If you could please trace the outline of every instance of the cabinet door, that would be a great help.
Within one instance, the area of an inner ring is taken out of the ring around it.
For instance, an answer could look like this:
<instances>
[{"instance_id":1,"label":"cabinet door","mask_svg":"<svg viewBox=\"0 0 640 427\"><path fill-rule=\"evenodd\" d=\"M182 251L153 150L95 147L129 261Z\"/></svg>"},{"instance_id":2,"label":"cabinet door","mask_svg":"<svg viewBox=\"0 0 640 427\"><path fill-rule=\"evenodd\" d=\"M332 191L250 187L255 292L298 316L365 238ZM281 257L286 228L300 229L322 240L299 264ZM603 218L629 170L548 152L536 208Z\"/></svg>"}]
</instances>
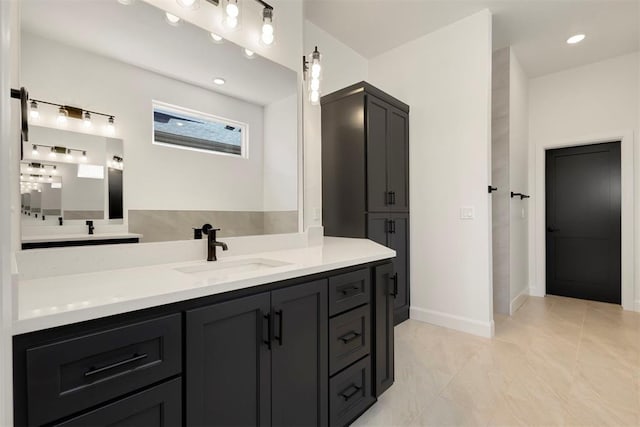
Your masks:
<instances>
[{"instance_id":1,"label":"cabinet door","mask_svg":"<svg viewBox=\"0 0 640 427\"><path fill-rule=\"evenodd\" d=\"M389 211L398 211L405 212L409 210L409 121L408 114L392 106L388 116L389 124L388 123L389 135L386 146L387 168L387 190L389 193Z\"/></svg>"},{"instance_id":2,"label":"cabinet door","mask_svg":"<svg viewBox=\"0 0 640 427\"><path fill-rule=\"evenodd\" d=\"M270 310L270 293L264 293L188 311L186 315L186 419L188 426L211 426L270 425L271 355L267 343L268 327L267 316Z\"/></svg>"},{"instance_id":3,"label":"cabinet door","mask_svg":"<svg viewBox=\"0 0 640 427\"><path fill-rule=\"evenodd\" d=\"M54 427L83 427L90 426L94 427L107 426L113 427L120 426L136 427L140 426L151 427L171 427L182 425L182 393L181 380L177 378L147 390L132 395L61 423L54 423Z\"/></svg>"},{"instance_id":4,"label":"cabinet door","mask_svg":"<svg viewBox=\"0 0 640 427\"><path fill-rule=\"evenodd\" d=\"M272 422L274 426L307 426L326 425L328 421L328 311L327 280L321 280L272 292L274 339L272 347Z\"/></svg>"},{"instance_id":5,"label":"cabinet door","mask_svg":"<svg viewBox=\"0 0 640 427\"><path fill-rule=\"evenodd\" d=\"M392 277L394 275L393 264L389 263L374 268L374 323L375 327L374 346L374 386L375 396L378 397L394 383L394 305Z\"/></svg>"},{"instance_id":6,"label":"cabinet door","mask_svg":"<svg viewBox=\"0 0 640 427\"><path fill-rule=\"evenodd\" d=\"M367 138L367 208L369 212L383 212L388 210L387 177L387 147L389 115L392 107L388 104L372 96L368 95L367 100L366 124L367 128L366 132Z\"/></svg>"},{"instance_id":7,"label":"cabinet door","mask_svg":"<svg viewBox=\"0 0 640 427\"><path fill-rule=\"evenodd\" d=\"M383 245L387 246L388 242L387 233L388 222L388 218L386 214L373 214L369 213L371 214L367 214L367 223L368 227L367 232L367 238L376 242Z\"/></svg>"},{"instance_id":8,"label":"cabinet door","mask_svg":"<svg viewBox=\"0 0 640 427\"><path fill-rule=\"evenodd\" d=\"M394 304L395 310L395 323L396 325L408 318L409 308L409 214L389 214L389 220L392 221L388 236L388 246L392 249L396 251L396 257L392 260L396 276L394 278L395 296Z\"/></svg>"}]
</instances>

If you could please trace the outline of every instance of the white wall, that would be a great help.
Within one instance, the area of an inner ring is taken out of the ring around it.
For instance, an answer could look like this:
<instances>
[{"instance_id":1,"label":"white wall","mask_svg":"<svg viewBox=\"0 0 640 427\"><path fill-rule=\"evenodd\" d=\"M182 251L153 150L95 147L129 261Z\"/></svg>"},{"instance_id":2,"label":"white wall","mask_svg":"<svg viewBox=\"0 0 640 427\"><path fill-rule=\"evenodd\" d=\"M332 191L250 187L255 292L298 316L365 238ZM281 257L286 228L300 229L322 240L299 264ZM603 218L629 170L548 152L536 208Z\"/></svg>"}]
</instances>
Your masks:
<instances>
[{"instance_id":1,"label":"white wall","mask_svg":"<svg viewBox=\"0 0 640 427\"><path fill-rule=\"evenodd\" d=\"M276 211L297 210L297 189L298 185L297 176L298 157L297 124L297 95L294 94L286 98L272 103L264 107L264 142L263 157L264 161L263 188L264 197L263 210L268 211Z\"/></svg>"},{"instance_id":2,"label":"white wall","mask_svg":"<svg viewBox=\"0 0 640 427\"><path fill-rule=\"evenodd\" d=\"M526 194L530 194L528 182L528 157L529 119L528 108L529 104L528 93L529 80L525 72L512 49L510 53L509 91L509 179L511 190ZM510 313L514 312L524 300L524 295L528 294L529 279L528 228L530 199L521 200L513 197L510 202Z\"/></svg>"},{"instance_id":3,"label":"white wall","mask_svg":"<svg viewBox=\"0 0 640 427\"><path fill-rule=\"evenodd\" d=\"M191 210L262 210L263 198L263 108L258 106L178 81L122 63L30 34L23 34L22 49L22 84L28 87L34 98L106 112L116 115L116 137L123 139L126 167L124 173L126 183L124 201L127 209ZM243 122L249 124L249 159L244 159L172 148L152 144L152 99ZM83 70L69 74L70 70Z\"/></svg>"},{"instance_id":4,"label":"white wall","mask_svg":"<svg viewBox=\"0 0 640 427\"><path fill-rule=\"evenodd\" d=\"M491 336L493 332L492 307L490 238L490 207L487 189L490 174L491 74L491 15L487 9L372 59L369 65L369 82L410 104L411 261L411 317L485 336ZM471 206L475 208L475 220L460 220L460 207Z\"/></svg>"},{"instance_id":5,"label":"white wall","mask_svg":"<svg viewBox=\"0 0 640 427\"><path fill-rule=\"evenodd\" d=\"M532 196L535 207L535 218L531 221L530 234L535 237L535 250L531 257L531 294L536 295L544 294L545 272L544 247L544 148L552 144L567 145L602 141L608 138L619 138L625 135L622 148L623 199L623 303L626 285L634 280L634 262L636 272L640 267L640 259L625 260L625 252L631 252L640 241L633 230L633 217L629 218L626 212L634 212L634 205L632 199L634 189L625 182L625 176L629 177L637 196L640 185L640 163L638 159L639 93L639 56L635 53L532 79L529 86L530 100L529 106L530 168L535 188L531 185ZM637 299L640 295L640 281L636 281L636 306L640 308ZM635 221L638 222L639 211L636 207ZM636 235L635 242L630 236Z\"/></svg>"},{"instance_id":6,"label":"white wall","mask_svg":"<svg viewBox=\"0 0 640 427\"><path fill-rule=\"evenodd\" d=\"M309 54L317 46L322 55L322 68L321 95L325 95L360 81L367 80L368 72L368 61L350 48L309 21L305 19L304 28L304 53ZM309 105L305 86L305 127L304 132L305 146L304 151L305 189L305 224L321 226L322 222L321 213L322 209L321 148L321 107Z\"/></svg>"}]
</instances>

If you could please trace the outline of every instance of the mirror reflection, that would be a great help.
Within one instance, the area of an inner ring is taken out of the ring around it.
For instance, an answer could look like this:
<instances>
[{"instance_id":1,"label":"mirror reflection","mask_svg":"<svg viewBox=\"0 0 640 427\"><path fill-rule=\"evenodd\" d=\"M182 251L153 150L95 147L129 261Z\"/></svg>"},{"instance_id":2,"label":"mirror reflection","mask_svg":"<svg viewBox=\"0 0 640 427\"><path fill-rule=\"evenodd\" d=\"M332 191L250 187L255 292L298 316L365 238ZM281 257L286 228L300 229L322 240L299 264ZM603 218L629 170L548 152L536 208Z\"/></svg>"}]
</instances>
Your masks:
<instances>
[{"instance_id":1,"label":"mirror reflection","mask_svg":"<svg viewBox=\"0 0 640 427\"><path fill-rule=\"evenodd\" d=\"M81 2L74 0L22 0L21 15L21 85L27 88L38 112L30 116L31 135L21 164L25 224L50 225L51 233L61 234L59 216L65 228L77 220L96 219L95 233L116 231L141 235L141 242L192 239L194 229L208 222L221 229L219 237L299 232L298 196L298 73L225 40L214 39L208 31L184 21L172 26L167 23L164 11L142 1L125 5L117 1ZM119 174L122 212L118 212L114 188L109 187L119 179L111 174ZM111 154L109 146L117 141L121 144L120 155ZM46 164L44 174L31 174L39 164ZM90 124L85 126L85 113L92 113ZM111 166L114 156L127 160ZM65 149L71 149L72 161L67 161ZM32 157L33 145L38 145L38 154ZM38 234L50 233L41 226ZM203 1L202 8L215 7ZM47 157L52 149L57 159Z\"/></svg>"}]
</instances>

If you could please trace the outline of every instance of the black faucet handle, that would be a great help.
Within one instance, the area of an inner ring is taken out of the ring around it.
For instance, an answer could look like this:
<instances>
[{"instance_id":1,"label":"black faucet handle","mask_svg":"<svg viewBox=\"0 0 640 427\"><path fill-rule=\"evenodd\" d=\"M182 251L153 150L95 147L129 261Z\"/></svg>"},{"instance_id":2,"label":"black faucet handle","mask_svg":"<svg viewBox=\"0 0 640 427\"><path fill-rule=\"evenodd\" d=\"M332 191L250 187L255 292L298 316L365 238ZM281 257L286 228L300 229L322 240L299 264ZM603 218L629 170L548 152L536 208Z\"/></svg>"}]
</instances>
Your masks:
<instances>
[{"instance_id":1,"label":"black faucet handle","mask_svg":"<svg viewBox=\"0 0 640 427\"><path fill-rule=\"evenodd\" d=\"M219 228L213 228L213 226L212 225L207 223L202 226L201 230L203 234L208 235L210 230L211 231L216 232L222 230Z\"/></svg>"}]
</instances>

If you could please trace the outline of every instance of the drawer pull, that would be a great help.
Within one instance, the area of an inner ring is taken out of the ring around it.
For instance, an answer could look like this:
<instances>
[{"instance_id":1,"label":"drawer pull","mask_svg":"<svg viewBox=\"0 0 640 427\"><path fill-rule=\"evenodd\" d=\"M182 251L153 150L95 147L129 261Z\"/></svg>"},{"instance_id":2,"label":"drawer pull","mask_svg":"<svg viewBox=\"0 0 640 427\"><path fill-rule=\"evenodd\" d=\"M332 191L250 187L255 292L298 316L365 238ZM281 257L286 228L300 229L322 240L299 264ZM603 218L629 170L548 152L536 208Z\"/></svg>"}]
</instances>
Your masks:
<instances>
[{"instance_id":1,"label":"drawer pull","mask_svg":"<svg viewBox=\"0 0 640 427\"><path fill-rule=\"evenodd\" d=\"M283 310L278 310L274 312L276 313L275 314L279 319L278 336L275 337L281 347L283 344Z\"/></svg>"},{"instance_id":2,"label":"drawer pull","mask_svg":"<svg viewBox=\"0 0 640 427\"><path fill-rule=\"evenodd\" d=\"M354 384L352 384L341 392L338 394L345 400L343 401L347 401L349 400L358 393L361 389L361 387L359 387Z\"/></svg>"},{"instance_id":3,"label":"drawer pull","mask_svg":"<svg viewBox=\"0 0 640 427\"><path fill-rule=\"evenodd\" d=\"M355 285L347 287L345 287L340 289L340 292L345 296L350 296L359 293L360 289L360 287Z\"/></svg>"},{"instance_id":4,"label":"drawer pull","mask_svg":"<svg viewBox=\"0 0 640 427\"><path fill-rule=\"evenodd\" d=\"M93 367L83 375L86 377L89 377L124 365L138 361L142 360L148 357L146 353L141 355L135 354L131 358L118 362L99 368L95 368Z\"/></svg>"},{"instance_id":5,"label":"drawer pull","mask_svg":"<svg viewBox=\"0 0 640 427\"><path fill-rule=\"evenodd\" d=\"M393 282L393 286L392 291L390 294L395 298L397 297L398 293L398 273L396 272L392 277L391 275L391 279Z\"/></svg>"},{"instance_id":6,"label":"drawer pull","mask_svg":"<svg viewBox=\"0 0 640 427\"><path fill-rule=\"evenodd\" d=\"M353 331L350 331L350 332L338 338L340 340L345 344L346 344L354 340L360 336L361 336L361 334L357 332Z\"/></svg>"}]
</instances>

